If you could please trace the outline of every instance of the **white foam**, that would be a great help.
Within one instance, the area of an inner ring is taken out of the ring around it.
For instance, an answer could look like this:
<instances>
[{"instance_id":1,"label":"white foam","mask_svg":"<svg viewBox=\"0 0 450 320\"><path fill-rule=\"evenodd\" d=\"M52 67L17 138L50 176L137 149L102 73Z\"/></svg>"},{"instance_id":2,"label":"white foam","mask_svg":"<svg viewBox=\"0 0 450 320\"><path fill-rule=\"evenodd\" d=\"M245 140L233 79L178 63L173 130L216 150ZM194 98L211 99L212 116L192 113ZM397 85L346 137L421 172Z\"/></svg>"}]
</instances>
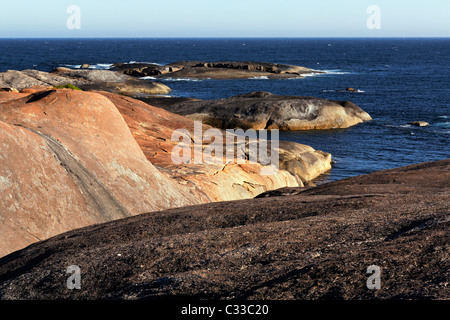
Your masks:
<instances>
[{"instance_id":1,"label":"white foam","mask_svg":"<svg viewBox=\"0 0 450 320\"><path fill-rule=\"evenodd\" d=\"M179 81L190 81L197 82L195 81L209 80L207 79L201 79L185 78L163 78L158 80L165 81L174 81L172 82Z\"/></svg>"},{"instance_id":2,"label":"white foam","mask_svg":"<svg viewBox=\"0 0 450 320\"><path fill-rule=\"evenodd\" d=\"M338 70L324 70L322 71L326 73L324 74L339 75L351 74L353 73L349 72Z\"/></svg>"},{"instance_id":3,"label":"white foam","mask_svg":"<svg viewBox=\"0 0 450 320\"><path fill-rule=\"evenodd\" d=\"M88 69L99 70L106 70L110 69L113 65L114 64L110 64L98 63L100 64L96 64L90 65ZM74 69L80 69L82 65L81 64L75 65L74 65L67 64L63 66L65 66Z\"/></svg>"},{"instance_id":4,"label":"white foam","mask_svg":"<svg viewBox=\"0 0 450 320\"><path fill-rule=\"evenodd\" d=\"M308 77L319 76L323 74L324 73L317 72L313 72L311 73L307 73L300 75L303 77Z\"/></svg>"},{"instance_id":5,"label":"white foam","mask_svg":"<svg viewBox=\"0 0 450 320\"><path fill-rule=\"evenodd\" d=\"M165 64L156 63L156 62L140 61L128 61L130 62L126 62L126 64L152 64L162 66Z\"/></svg>"},{"instance_id":6,"label":"white foam","mask_svg":"<svg viewBox=\"0 0 450 320\"><path fill-rule=\"evenodd\" d=\"M267 80L269 79L268 76L261 76L257 77L259 76L253 76L255 77L251 77L247 79L254 79Z\"/></svg>"},{"instance_id":7,"label":"white foam","mask_svg":"<svg viewBox=\"0 0 450 320\"><path fill-rule=\"evenodd\" d=\"M139 79L146 80L154 80L158 79L155 77L149 76L146 76L142 77L138 77Z\"/></svg>"},{"instance_id":8,"label":"white foam","mask_svg":"<svg viewBox=\"0 0 450 320\"><path fill-rule=\"evenodd\" d=\"M337 90L326 89L322 90L323 93L332 92L338 92L340 93L347 92L349 91L343 90ZM359 89L350 93L365 93L365 91L363 90L359 90Z\"/></svg>"},{"instance_id":9,"label":"white foam","mask_svg":"<svg viewBox=\"0 0 450 320\"><path fill-rule=\"evenodd\" d=\"M285 79L289 80L293 80L302 79L306 77L310 77L323 75L323 73L318 71L317 72L305 73L295 77L290 77Z\"/></svg>"},{"instance_id":10,"label":"white foam","mask_svg":"<svg viewBox=\"0 0 450 320\"><path fill-rule=\"evenodd\" d=\"M71 65L67 64L63 66L67 67L72 68L74 69L78 69L81 68L81 65Z\"/></svg>"},{"instance_id":11,"label":"white foam","mask_svg":"<svg viewBox=\"0 0 450 320\"><path fill-rule=\"evenodd\" d=\"M406 125L383 125L384 127L393 128L409 128L412 126L408 124L404 124Z\"/></svg>"},{"instance_id":12,"label":"white foam","mask_svg":"<svg viewBox=\"0 0 450 320\"><path fill-rule=\"evenodd\" d=\"M305 77L323 76L332 75L339 75L354 74L351 72L347 72L339 70L311 70L314 72L309 73L301 74L301 76L287 79L301 79Z\"/></svg>"},{"instance_id":13,"label":"white foam","mask_svg":"<svg viewBox=\"0 0 450 320\"><path fill-rule=\"evenodd\" d=\"M92 69L96 69L105 70L109 69L114 65L112 64L104 64L100 63L98 64L92 65L88 68Z\"/></svg>"},{"instance_id":14,"label":"white foam","mask_svg":"<svg viewBox=\"0 0 450 320\"><path fill-rule=\"evenodd\" d=\"M438 123L434 125L437 126L444 128L450 128L450 122L444 122L442 123Z\"/></svg>"}]
</instances>

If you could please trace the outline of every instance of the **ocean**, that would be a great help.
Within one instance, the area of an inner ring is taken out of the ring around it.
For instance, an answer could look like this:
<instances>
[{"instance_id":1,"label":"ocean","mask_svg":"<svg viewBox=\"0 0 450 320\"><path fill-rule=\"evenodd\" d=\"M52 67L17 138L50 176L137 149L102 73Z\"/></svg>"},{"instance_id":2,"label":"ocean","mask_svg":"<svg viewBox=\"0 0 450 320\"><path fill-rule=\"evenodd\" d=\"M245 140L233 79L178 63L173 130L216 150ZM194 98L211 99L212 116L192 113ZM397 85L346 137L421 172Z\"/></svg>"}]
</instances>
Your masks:
<instances>
[{"instance_id":1,"label":"ocean","mask_svg":"<svg viewBox=\"0 0 450 320\"><path fill-rule=\"evenodd\" d=\"M315 131L280 132L280 139L309 145L316 149L331 153L334 163L331 172L318 179L317 184L386 169L423 162L450 158L450 38L444 38L316 38L279 38L187 39L159 39L0 39L0 71L31 69L50 71L59 66L76 67L85 63L90 64L92 68L107 69L115 62L146 62L164 64L182 60L217 61L246 61L269 62L298 65L325 72L300 79L275 80L263 78L239 80L198 80L182 79L160 80L173 89L172 96L206 99L218 99L255 91L268 91L275 94L309 96L338 100L350 100L370 114L374 120L346 129ZM431 124L426 127L409 126L408 122L421 120ZM344 92L347 87L358 89L357 93Z\"/></svg>"}]
</instances>

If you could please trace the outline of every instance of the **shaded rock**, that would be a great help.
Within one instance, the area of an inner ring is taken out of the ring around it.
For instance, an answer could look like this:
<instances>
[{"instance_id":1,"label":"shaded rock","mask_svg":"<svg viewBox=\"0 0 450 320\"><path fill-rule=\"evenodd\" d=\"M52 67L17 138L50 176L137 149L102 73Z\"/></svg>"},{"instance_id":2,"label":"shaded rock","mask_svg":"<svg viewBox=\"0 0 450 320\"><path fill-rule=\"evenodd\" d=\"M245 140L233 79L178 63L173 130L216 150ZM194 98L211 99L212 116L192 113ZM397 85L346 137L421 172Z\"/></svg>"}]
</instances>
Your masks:
<instances>
[{"instance_id":1,"label":"shaded rock","mask_svg":"<svg viewBox=\"0 0 450 320\"><path fill-rule=\"evenodd\" d=\"M140 63L134 64L116 64L109 70L119 71L126 74L137 77L157 76L175 72L181 70L185 67L181 65L167 65L163 66L155 64L144 64Z\"/></svg>"},{"instance_id":2,"label":"shaded rock","mask_svg":"<svg viewBox=\"0 0 450 320\"><path fill-rule=\"evenodd\" d=\"M416 121L412 122L408 122L408 124L421 127L428 126L429 124L428 122L422 121Z\"/></svg>"},{"instance_id":3,"label":"shaded rock","mask_svg":"<svg viewBox=\"0 0 450 320\"><path fill-rule=\"evenodd\" d=\"M163 96L149 96L145 97L141 96L142 97L135 97L135 98L148 104L152 106L156 106L156 107L164 109L169 109L174 107L170 107L179 103L190 101L202 101L202 100L194 98L183 97Z\"/></svg>"},{"instance_id":4,"label":"shaded rock","mask_svg":"<svg viewBox=\"0 0 450 320\"><path fill-rule=\"evenodd\" d=\"M83 69L87 69L91 66L88 64L82 64L80 68Z\"/></svg>"},{"instance_id":5,"label":"shaded rock","mask_svg":"<svg viewBox=\"0 0 450 320\"><path fill-rule=\"evenodd\" d=\"M137 77L141 77L153 75L152 70L154 70L162 66L161 65L148 63L117 63L112 65L112 67L108 70L113 71L115 71L123 73L132 76ZM148 71L143 71L146 70Z\"/></svg>"},{"instance_id":6,"label":"shaded rock","mask_svg":"<svg viewBox=\"0 0 450 320\"><path fill-rule=\"evenodd\" d=\"M268 92L254 92L218 100L194 100L161 104L156 101L156 105L174 113L186 116L212 126L224 129L232 128L255 129L303 130L318 129L346 128L371 119L370 115L350 101L337 101L311 97L274 95Z\"/></svg>"},{"instance_id":7,"label":"shaded rock","mask_svg":"<svg viewBox=\"0 0 450 320\"><path fill-rule=\"evenodd\" d=\"M288 196L297 195L306 190L307 188L308 187L303 188L297 187L287 187L283 188L280 188L275 190L271 190L260 194L255 197L255 199L262 198L275 197Z\"/></svg>"},{"instance_id":8,"label":"shaded rock","mask_svg":"<svg viewBox=\"0 0 450 320\"><path fill-rule=\"evenodd\" d=\"M352 299L356 300L381 299L446 300L450 298L448 287L450 265L449 254L450 249L449 214L450 192L450 159L388 170L326 184L287 196L206 204L141 215L72 231L38 243L0 259L0 299L149 299L153 298L232 299L298 299ZM82 284L81 290L66 290L66 270L72 264L81 268ZM372 290L367 287L368 269L373 264L380 268L380 289Z\"/></svg>"},{"instance_id":9,"label":"shaded rock","mask_svg":"<svg viewBox=\"0 0 450 320\"><path fill-rule=\"evenodd\" d=\"M259 77L266 77L275 79L286 78L297 78L302 77L306 74L317 73L324 73L300 66L261 62L238 61L218 62L186 61L179 61L162 66L153 64L117 64L113 66L112 70L120 71L137 77L152 76L159 78L185 78L208 79L241 79Z\"/></svg>"},{"instance_id":10,"label":"shaded rock","mask_svg":"<svg viewBox=\"0 0 450 320\"><path fill-rule=\"evenodd\" d=\"M8 88L0 88L0 91L7 92L11 92L16 93L20 92L15 88L11 88L7 87Z\"/></svg>"}]
</instances>

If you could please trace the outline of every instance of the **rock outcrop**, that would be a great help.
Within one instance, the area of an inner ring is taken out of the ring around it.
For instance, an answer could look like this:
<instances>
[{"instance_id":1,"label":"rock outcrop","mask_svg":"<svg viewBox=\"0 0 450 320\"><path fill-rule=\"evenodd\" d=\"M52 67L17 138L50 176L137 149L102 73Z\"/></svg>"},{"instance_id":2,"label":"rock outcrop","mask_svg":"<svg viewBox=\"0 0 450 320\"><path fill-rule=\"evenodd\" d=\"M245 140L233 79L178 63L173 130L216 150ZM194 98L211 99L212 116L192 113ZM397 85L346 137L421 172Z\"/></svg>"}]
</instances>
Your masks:
<instances>
[{"instance_id":1,"label":"rock outcrop","mask_svg":"<svg viewBox=\"0 0 450 320\"><path fill-rule=\"evenodd\" d=\"M114 104L103 96L96 93L63 89L42 91L32 94L0 93L0 209L0 238L0 254L5 254L21 248L30 243L78 227L107 221L145 212L193 204L200 202L188 189L174 182L158 171L146 158Z\"/></svg>"},{"instance_id":2,"label":"rock outcrop","mask_svg":"<svg viewBox=\"0 0 450 320\"><path fill-rule=\"evenodd\" d=\"M0 92L0 209L0 256L17 250L31 243L74 228L121 218L141 213L207 202L250 198L268 190L289 186L302 186L331 168L331 155L303 145L288 143L286 148L280 142L280 169L272 174L261 174L265 167L257 162L227 163L219 164L206 157L200 163L174 164L171 157L172 149L179 143L171 139L174 130L194 130L194 121L128 97L103 91L91 92L38 86L33 88L23 89L21 93ZM211 142L206 140L200 142L200 151L192 152L192 157L207 148ZM232 147L245 148L246 141L240 143L236 142ZM204 131L214 128L204 125L200 129ZM245 152L239 157L244 158L248 156Z\"/></svg>"},{"instance_id":3,"label":"rock outcrop","mask_svg":"<svg viewBox=\"0 0 450 320\"><path fill-rule=\"evenodd\" d=\"M76 69L62 68L58 68L51 73L35 70L24 70L20 71L10 70L0 74L0 87L11 87L20 90L35 86L56 86L65 85L69 83L85 90L102 90L126 95L149 94L166 94L171 92L171 89L162 83L145 80L141 80L131 76L107 70Z\"/></svg>"},{"instance_id":4,"label":"rock outcrop","mask_svg":"<svg viewBox=\"0 0 450 320\"><path fill-rule=\"evenodd\" d=\"M142 100L154 104L174 113L179 114L215 127L226 129L231 128L258 129L300 130L346 128L371 119L370 115L350 101L337 101L311 97L274 95L268 92L254 92L223 99L213 100L192 100L167 102L169 98L160 99L144 98Z\"/></svg>"},{"instance_id":5,"label":"rock outcrop","mask_svg":"<svg viewBox=\"0 0 450 320\"><path fill-rule=\"evenodd\" d=\"M185 61L180 61L165 65L147 64L140 63L136 64L122 63L116 64L110 69L137 77L173 78L215 79L242 79L258 77L266 77L270 79L297 78L301 78L308 74L317 73L324 73L300 66L261 62L238 61L218 62Z\"/></svg>"},{"instance_id":6,"label":"rock outcrop","mask_svg":"<svg viewBox=\"0 0 450 320\"><path fill-rule=\"evenodd\" d=\"M149 299L156 298L225 299L414 299L449 299L450 201L450 159L378 172L305 189L286 196L206 204L141 215L71 231L33 245L0 259L0 299ZM68 290L66 269L73 265L79 266L81 274L81 290ZM369 266L376 266L380 269L379 289L368 288Z\"/></svg>"},{"instance_id":7,"label":"rock outcrop","mask_svg":"<svg viewBox=\"0 0 450 320\"><path fill-rule=\"evenodd\" d=\"M331 169L331 155L302 144L280 141L278 150L279 156L279 171L274 174L266 175L260 173L263 167L257 163L246 162L242 164L223 161L216 163L210 159L204 159L203 164L194 164L196 149L192 146L191 160L188 165L175 165L171 158L171 151L177 145L179 141L172 141L172 134L176 129L189 131L191 137L194 137L194 121L140 101L127 97L101 92L105 96L116 105L130 128L133 135L148 159L163 172L180 183L192 187L191 192L195 193L200 198L209 201L216 201L233 200L253 197L267 190L277 189L282 186L303 186ZM236 138L233 145L234 150L243 149L248 150L248 141L239 144ZM203 151L212 142L205 138L201 142ZM202 131L205 132L214 128L207 125L202 125ZM224 136L223 144L227 143L225 139L226 135L224 131L220 131ZM248 152L241 155L248 158ZM269 142L268 148L272 148Z\"/></svg>"}]
</instances>

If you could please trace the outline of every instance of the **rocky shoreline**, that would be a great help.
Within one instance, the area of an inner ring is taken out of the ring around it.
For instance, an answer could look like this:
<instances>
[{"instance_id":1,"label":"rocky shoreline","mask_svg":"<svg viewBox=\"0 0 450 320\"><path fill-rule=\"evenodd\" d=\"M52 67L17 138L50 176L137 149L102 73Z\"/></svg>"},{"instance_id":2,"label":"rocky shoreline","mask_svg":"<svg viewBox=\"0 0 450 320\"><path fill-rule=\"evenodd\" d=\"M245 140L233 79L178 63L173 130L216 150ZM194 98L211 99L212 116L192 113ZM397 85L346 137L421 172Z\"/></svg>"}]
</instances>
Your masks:
<instances>
[{"instance_id":1,"label":"rocky shoreline","mask_svg":"<svg viewBox=\"0 0 450 320\"><path fill-rule=\"evenodd\" d=\"M241 154L242 162L228 163L217 163L206 158L199 165L192 161L198 152L194 150L187 164L174 164L170 152L179 143L171 138L175 130L194 131L194 121L123 95L102 91L93 92L47 87L33 87L17 92L0 92L0 115L2 154L0 161L0 207L7 209L0 212L0 218L5 221L0 226L0 254L6 254L32 243L71 229L146 212L208 202L251 198L265 191L288 186L302 186L331 169L331 155L301 144L280 142L278 149L280 170L270 175L262 174L263 164L246 161L247 153ZM240 144L235 140L234 150L246 149L246 142ZM209 146L210 141L201 141L200 152ZM205 132L213 128L203 124L200 129Z\"/></svg>"},{"instance_id":2,"label":"rocky shoreline","mask_svg":"<svg viewBox=\"0 0 450 320\"><path fill-rule=\"evenodd\" d=\"M215 79L240 79L258 77L272 79L299 78L318 71L298 66L259 62L225 62L181 61L162 66L154 64L116 64L109 70L57 68L51 72L32 70L0 72L0 210L0 299L145 299L185 297L199 299L448 299L450 159L387 170L316 186L313 180L332 169L331 153L293 142L266 142L262 137L240 141L236 132L232 136L232 162L226 157L229 129L258 130L323 130L349 127L371 120L371 116L352 102L297 96L281 96L261 91L210 101L188 98L161 97L172 90L156 80L172 78ZM76 264L84 271L82 290L67 290L65 269ZM271 154L278 154L276 171L249 147L253 142L266 143ZM373 264L383 271L382 287L374 291L366 287L366 269ZM189 153L180 164L174 161L174 150L181 145L189 147ZM174 132L184 133L174 139Z\"/></svg>"},{"instance_id":3,"label":"rocky shoreline","mask_svg":"<svg viewBox=\"0 0 450 320\"><path fill-rule=\"evenodd\" d=\"M144 63L134 64L124 63L114 64L111 70L121 72L125 74L137 77L154 77L155 79L174 78L207 79L242 79L264 77L271 79L300 78L310 74L322 72L299 66L261 62L237 61L215 62L193 61L180 61L164 65L148 64Z\"/></svg>"},{"instance_id":4,"label":"rocky shoreline","mask_svg":"<svg viewBox=\"0 0 450 320\"><path fill-rule=\"evenodd\" d=\"M305 189L300 188L289 195L274 194L265 198L206 204L150 213L71 231L33 245L0 259L0 299L6 299L210 299L238 299L325 300L334 299L359 300L382 299L445 300L450 298L448 287L449 249L450 159L377 172ZM65 269L71 265L77 265L81 270L81 290L67 290ZM368 267L373 265L381 268L380 288L375 290L368 287Z\"/></svg>"}]
</instances>

